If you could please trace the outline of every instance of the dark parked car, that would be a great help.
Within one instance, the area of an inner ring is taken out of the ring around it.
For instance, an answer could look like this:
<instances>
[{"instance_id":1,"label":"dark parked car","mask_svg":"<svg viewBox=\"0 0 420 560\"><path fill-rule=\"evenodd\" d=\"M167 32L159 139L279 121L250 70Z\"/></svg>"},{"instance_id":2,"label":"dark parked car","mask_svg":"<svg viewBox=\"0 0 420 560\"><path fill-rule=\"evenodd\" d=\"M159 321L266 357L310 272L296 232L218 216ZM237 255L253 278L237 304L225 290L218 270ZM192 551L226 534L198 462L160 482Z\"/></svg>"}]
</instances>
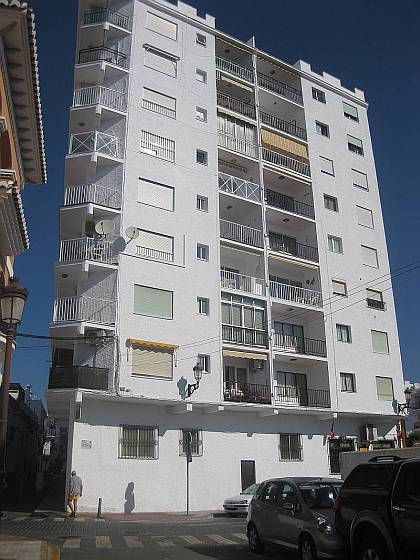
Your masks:
<instances>
[{"instance_id":1,"label":"dark parked car","mask_svg":"<svg viewBox=\"0 0 420 560\"><path fill-rule=\"evenodd\" d=\"M337 532L343 536L354 560L418 560L420 556L420 459L409 459L382 456L373 458L367 463L360 464L353 469L345 480L334 506L334 519Z\"/></svg>"},{"instance_id":2,"label":"dark parked car","mask_svg":"<svg viewBox=\"0 0 420 560\"><path fill-rule=\"evenodd\" d=\"M336 479L303 477L293 478L288 477L268 480L261 484L250 504L247 519L247 532L250 550L254 552L261 552L266 545L282 546L291 549L298 550L301 560L314 560L318 558L340 558L343 554L343 546L341 538L336 534L332 521L333 511L333 505L342 484L341 480Z\"/></svg>"}]
</instances>

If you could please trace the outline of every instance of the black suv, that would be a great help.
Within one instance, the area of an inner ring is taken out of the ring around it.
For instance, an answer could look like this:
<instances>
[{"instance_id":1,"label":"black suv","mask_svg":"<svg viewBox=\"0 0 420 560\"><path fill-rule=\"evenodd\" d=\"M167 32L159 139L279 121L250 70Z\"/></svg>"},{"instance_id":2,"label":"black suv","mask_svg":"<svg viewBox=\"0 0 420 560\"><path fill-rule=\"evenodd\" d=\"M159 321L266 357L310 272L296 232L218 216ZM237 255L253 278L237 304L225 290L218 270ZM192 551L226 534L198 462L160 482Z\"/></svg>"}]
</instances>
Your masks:
<instances>
[{"instance_id":1,"label":"black suv","mask_svg":"<svg viewBox=\"0 0 420 560\"><path fill-rule=\"evenodd\" d=\"M354 560L418 560L420 556L420 458L406 459L392 456L388 457L381 456L359 465L352 470L344 482L334 506L334 520L336 529L345 539Z\"/></svg>"}]
</instances>

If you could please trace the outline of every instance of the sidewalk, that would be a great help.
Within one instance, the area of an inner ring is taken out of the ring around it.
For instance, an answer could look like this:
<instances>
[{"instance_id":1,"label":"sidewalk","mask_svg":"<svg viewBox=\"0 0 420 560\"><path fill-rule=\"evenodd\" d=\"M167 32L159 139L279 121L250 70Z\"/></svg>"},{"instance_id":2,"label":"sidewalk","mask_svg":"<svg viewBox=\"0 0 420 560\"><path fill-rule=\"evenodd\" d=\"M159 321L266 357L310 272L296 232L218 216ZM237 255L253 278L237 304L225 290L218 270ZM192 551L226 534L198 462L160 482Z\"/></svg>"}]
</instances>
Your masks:
<instances>
[{"instance_id":1,"label":"sidewalk","mask_svg":"<svg viewBox=\"0 0 420 560\"><path fill-rule=\"evenodd\" d=\"M18 537L6 535L0 535L0 560L60 560L60 552L58 546L51 545L44 541L36 541L20 539Z\"/></svg>"},{"instance_id":2,"label":"sidewalk","mask_svg":"<svg viewBox=\"0 0 420 560\"><path fill-rule=\"evenodd\" d=\"M223 515L223 512L209 511L195 511L188 514L181 512L170 513L168 512L156 512L134 513L127 514L121 513L103 513L102 518L109 521L136 522L155 523L182 523L194 521L203 521L212 520L214 517ZM85 518L95 518L97 514L80 512L77 516Z\"/></svg>"}]
</instances>

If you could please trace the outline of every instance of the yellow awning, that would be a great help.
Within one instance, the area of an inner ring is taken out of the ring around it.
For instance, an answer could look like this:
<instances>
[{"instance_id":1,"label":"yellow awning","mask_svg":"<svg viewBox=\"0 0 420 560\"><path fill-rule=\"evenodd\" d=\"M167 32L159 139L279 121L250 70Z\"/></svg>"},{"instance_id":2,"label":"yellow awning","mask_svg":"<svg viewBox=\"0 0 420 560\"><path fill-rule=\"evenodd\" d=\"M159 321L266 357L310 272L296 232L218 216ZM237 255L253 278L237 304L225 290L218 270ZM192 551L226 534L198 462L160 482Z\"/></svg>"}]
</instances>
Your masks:
<instances>
[{"instance_id":1,"label":"yellow awning","mask_svg":"<svg viewBox=\"0 0 420 560\"><path fill-rule=\"evenodd\" d=\"M308 159L308 154L307 147L294 141L269 131L262 129L261 133L262 143L269 146L283 150L306 159Z\"/></svg>"},{"instance_id":2,"label":"yellow awning","mask_svg":"<svg viewBox=\"0 0 420 560\"><path fill-rule=\"evenodd\" d=\"M254 92L253 91L252 87L249 87L239 82L225 76L218 72L217 78L218 80L232 84L236 87L237 87L241 88L250 92Z\"/></svg>"},{"instance_id":3,"label":"yellow awning","mask_svg":"<svg viewBox=\"0 0 420 560\"><path fill-rule=\"evenodd\" d=\"M127 339L127 344L130 346L142 346L155 348L170 349L174 349L172 350L179 348L179 345L150 341L138 339L133 339L129 338L131 339Z\"/></svg>"},{"instance_id":4,"label":"yellow awning","mask_svg":"<svg viewBox=\"0 0 420 560\"><path fill-rule=\"evenodd\" d=\"M235 351L227 350L223 350L223 355L229 357L234 357L238 358L247 359L261 360L266 361L268 358L267 354L251 353L247 352Z\"/></svg>"}]
</instances>

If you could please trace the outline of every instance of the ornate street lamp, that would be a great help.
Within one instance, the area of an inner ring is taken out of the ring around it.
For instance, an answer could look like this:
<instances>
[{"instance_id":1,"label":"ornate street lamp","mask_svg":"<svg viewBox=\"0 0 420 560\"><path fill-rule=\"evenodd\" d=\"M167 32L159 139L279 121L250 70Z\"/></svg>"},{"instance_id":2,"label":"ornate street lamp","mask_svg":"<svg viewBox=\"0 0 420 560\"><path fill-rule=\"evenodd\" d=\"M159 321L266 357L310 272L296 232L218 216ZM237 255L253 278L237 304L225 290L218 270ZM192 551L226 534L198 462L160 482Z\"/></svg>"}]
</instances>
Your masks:
<instances>
[{"instance_id":1,"label":"ornate street lamp","mask_svg":"<svg viewBox=\"0 0 420 560\"><path fill-rule=\"evenodd\" d=\"M187 387L187 397L190 397L193 393L193 392L199 388L199 385L202 377L203 371L204 368L198 362L193 368L194 377L197 383L193 384L188 384Z\"/></svg>"}]
</instances>

